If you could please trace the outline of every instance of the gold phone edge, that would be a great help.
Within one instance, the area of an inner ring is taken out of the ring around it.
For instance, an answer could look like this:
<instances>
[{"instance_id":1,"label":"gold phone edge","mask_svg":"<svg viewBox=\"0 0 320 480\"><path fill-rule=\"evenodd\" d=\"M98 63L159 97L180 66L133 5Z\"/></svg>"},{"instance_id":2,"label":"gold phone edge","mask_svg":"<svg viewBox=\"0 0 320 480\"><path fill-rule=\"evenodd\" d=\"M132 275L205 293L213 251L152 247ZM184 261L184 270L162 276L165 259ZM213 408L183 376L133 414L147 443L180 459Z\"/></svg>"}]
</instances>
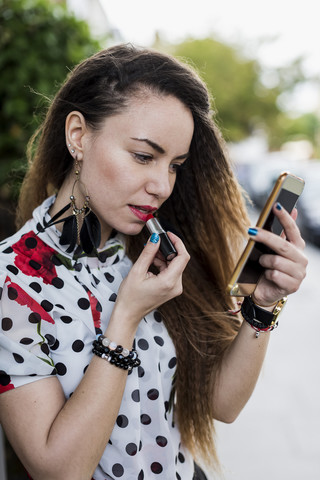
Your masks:
<instances>
[{"instance_id":1,"label":"gold phone edge","mask_svg":"<svg viewBox=\"0 0 320 480\"><path fill-rule=\"evenodd\" d=\"M247 259L250 254L255 242L251 239L249 239L246 246L239 259L227 287L227 293L231 296L239 296L237 297L246 296L252 294L257 284L241 284L235 283L239 276L243 267L245 259ZM280 174L260 214L256 224L257 227L261 227L267 218L269 214L273 204L273 202L281 187L285 181L288 176L292 177L299 180L302 185L302 191L304 184L304 180L301 178L287 171Z\"/></svg>"}]
</instances>

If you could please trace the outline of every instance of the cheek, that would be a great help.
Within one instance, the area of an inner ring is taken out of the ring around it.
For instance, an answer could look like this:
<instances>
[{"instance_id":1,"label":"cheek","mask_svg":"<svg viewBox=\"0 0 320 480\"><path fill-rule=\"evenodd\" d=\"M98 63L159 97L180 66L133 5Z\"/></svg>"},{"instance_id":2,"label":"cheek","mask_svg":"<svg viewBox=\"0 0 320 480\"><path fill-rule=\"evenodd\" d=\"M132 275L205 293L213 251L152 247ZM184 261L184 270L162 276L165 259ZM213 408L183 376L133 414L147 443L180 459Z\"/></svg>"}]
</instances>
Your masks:
<instances>
[{"instance_id":1,"label":"cheek","mask_svg":"<svg viewBox=\"0 0 320 480\"><path fill-rule=\"evenodd\" d=\"M94 158L90 158L91 161L84 164L83 166L82 173L84 182L90 183L90 188L95 188L96 186L100 186L107 183L112 183L116 181L119 175L115 167L114 163L109 162L104 156L100 156L97 154Z\"/></svg>"},{"instance_id":2,"label":"cheek","mask_svg":"<svg viewBox=\"0 0 320 480\"><path fill-rule=\"evenodd\" d=\"M122 197L131 193L136 189L136 183L133 176L128 169L122 168L115 168L112 166L103 165L103 167L96 172L94 181L91 180L90 191L92 188L94 197L101 197L108 198L111 200L117 200L117 197Z\"/></svg>"},{"instance_id":3,"label":"cheek","mask_svg":"<svg viewBox=\"0 0 320 480\"><path fill-rule=\"evenodd\" d=\"M96 199L101 196L105 198L107 196L111 199L116 196L128 194L137 188L137 183L139 183L139 177L134 165L129 162L122 151L109 147L104 144L103 147L97 146L90 151L90 156L84 160L82 175L83 181L87 186L91 193L89 193L91 197Z\"/></svg>"},{"instance_id":4,"label":"cheek","mask_svg":"<svg viewBox=\"0 0 320 480\"><path fill-rule=\"evenodd\" d=\"M133 176L128 169L124 168L115 168L113 167L109 168L105 167L102 173L101 178L105 182L113 189L124 191L128 188L132 187L134 183Z\"/></svg>"}]
</instances>

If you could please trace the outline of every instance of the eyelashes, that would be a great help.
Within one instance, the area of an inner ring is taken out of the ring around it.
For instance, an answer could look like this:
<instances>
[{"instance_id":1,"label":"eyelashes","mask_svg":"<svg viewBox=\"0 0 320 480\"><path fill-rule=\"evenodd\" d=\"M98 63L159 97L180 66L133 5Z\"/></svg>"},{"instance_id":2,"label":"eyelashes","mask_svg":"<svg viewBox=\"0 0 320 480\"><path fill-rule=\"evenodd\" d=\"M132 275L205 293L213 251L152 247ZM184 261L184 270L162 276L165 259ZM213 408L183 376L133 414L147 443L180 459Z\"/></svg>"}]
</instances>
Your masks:
<instances>
[{"instance_id":1,"label":"eyelashes","mask_svg":"<svg viewBox=\"0 0 320 480\"><path fill-rule=\"evenodd\" d=\"M150 163L154 160L154 157L152 155L144 154L136 152L132 152L132 154L135 160L136 160L140 163L146 165ZM170 164L170 170L174 173L175 173L184 165L184 161L183 163L174 163Z\"/></svg>"},{"instance_id":2,"label":"eyelashes","mask_svg":"<svg viewBox=\"0 0 320 480\"><path fill-rule=\"evenodd\" d=\"M146 164L153 160L153 156L140 153L133 152L132 154L135 159L144 164Z\"/></svg>"}]
</instances>

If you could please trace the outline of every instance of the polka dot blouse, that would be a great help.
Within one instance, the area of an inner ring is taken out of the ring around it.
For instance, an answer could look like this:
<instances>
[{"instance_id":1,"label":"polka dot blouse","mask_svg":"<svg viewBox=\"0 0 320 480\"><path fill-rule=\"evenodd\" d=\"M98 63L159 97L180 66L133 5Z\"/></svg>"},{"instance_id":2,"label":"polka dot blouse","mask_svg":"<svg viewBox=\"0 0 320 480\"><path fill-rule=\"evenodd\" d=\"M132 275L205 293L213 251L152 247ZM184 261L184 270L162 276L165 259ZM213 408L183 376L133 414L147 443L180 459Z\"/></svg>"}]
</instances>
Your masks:
<instances>
[{"instance_id":1,"label":"polka dot blouse","mask_svg":"<svg viewBox=\"0 0 320 480\"><path fill-rule=\"evenodd\" d=\"M92 343L97 334L105 331L116 299L119 286L131 267L131 262L125 254L124 240L120 234L109 240L97 256L89 257L82 255L78 248L70 254L66 252L68 246L59 245L59 231L53 226L43 231L42 225L50 220L48 211L55 198L51 197L34 211L33 218L17 233L0 244L0 393L53 375L57 376L68 399L79 383L92 357ZM194 469L192 455L180 444L180 436L169 401L176 361L174 346L163 323L159 312L153 311L141 320L135 338L135 346L142 364L128 374L125 390L117 419L108 444L94 474L94 480L119 479L139 480L146 479L175 479L192 480Z\"/></svg>"}]
</instances>

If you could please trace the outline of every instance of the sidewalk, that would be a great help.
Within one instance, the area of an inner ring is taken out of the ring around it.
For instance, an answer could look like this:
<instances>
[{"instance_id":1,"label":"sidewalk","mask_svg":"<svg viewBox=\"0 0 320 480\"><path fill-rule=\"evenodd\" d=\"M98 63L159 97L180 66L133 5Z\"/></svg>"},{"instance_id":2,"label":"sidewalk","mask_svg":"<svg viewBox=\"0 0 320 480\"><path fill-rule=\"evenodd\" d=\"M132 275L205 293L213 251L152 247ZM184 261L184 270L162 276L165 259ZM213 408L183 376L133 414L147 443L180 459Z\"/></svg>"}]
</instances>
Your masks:
<instances>
[{"instance_id":1,"label":"sidewalk","mask_svg":"<svg viewBox=\"0 0 320 480\"><path fill-rule=\"evenodd\" d=\"M306 252L309 259L308 274L299 291L290 298L280 318L279 328L272 333L268 352L262 372L256 388L251 398L236 422L230 425L217 424L217 437L218 451L223 467L224 475L223 480L320 480L320 284L320 250L308 245Z\"/></svg>"}]
</instances>

